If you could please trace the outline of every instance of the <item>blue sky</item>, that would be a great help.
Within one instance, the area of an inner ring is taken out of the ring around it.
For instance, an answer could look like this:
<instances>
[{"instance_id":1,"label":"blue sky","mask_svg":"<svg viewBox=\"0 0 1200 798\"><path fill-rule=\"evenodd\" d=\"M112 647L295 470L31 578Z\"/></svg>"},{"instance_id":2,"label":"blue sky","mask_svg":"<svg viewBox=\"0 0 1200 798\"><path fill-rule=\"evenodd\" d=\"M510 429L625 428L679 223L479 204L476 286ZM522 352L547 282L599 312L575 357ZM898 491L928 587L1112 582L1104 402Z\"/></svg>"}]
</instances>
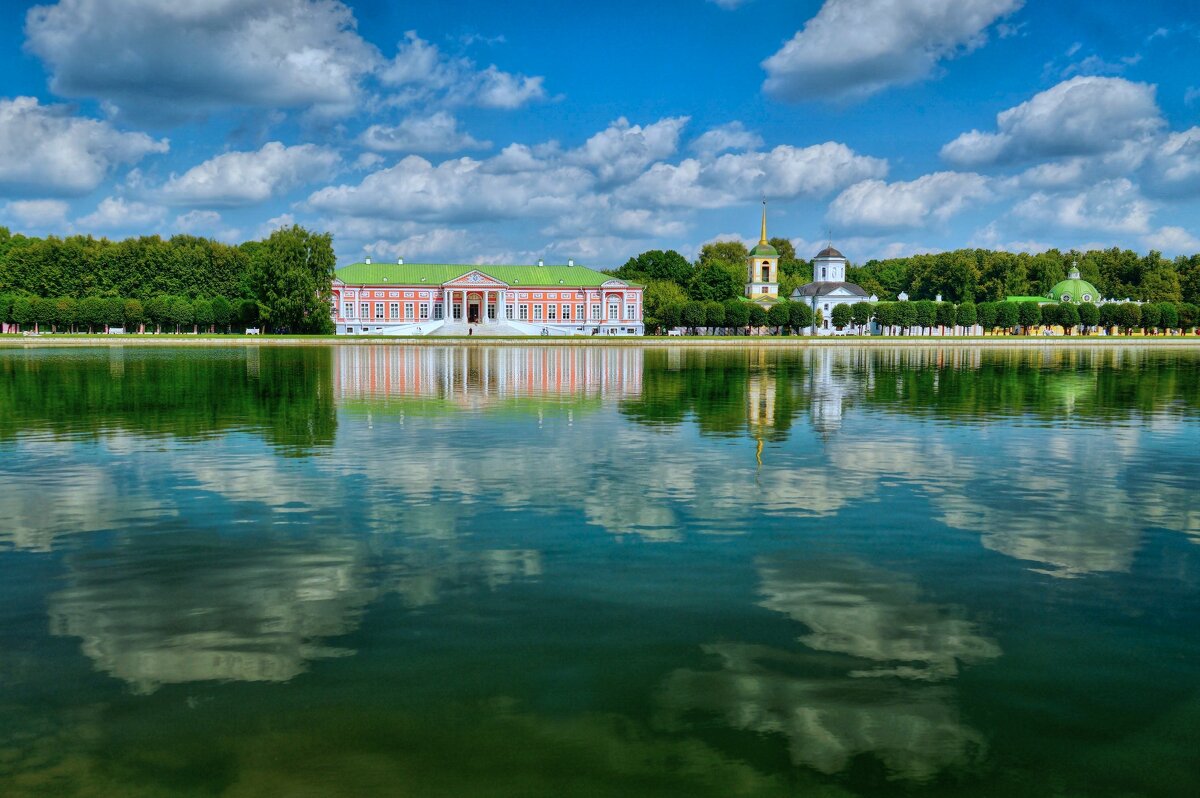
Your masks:
<instances>
[{"instance_id":1,"label":"blue sky","mask_svg":"<svg viewBox=\"0 0 1200 798\"><path fill-rule=\"evenodd\" d=\"M606 268L648 248L674 248L692 257L707 240L756 237L760 199L770 200L771 234L792 238L801 254L812 255L828 234L852 260L976 246L1022 251L1119 246L1174 255L1200 252L1200 25L1182 2L1095 0L661 0L657 2L339 2L335 0L74 0L39 4L0 1L0 224L31 235L189 233L240 242L292 221L334 233L340 263L374 258L468 262L579 261Z\"/></svg>"}]
</instances>

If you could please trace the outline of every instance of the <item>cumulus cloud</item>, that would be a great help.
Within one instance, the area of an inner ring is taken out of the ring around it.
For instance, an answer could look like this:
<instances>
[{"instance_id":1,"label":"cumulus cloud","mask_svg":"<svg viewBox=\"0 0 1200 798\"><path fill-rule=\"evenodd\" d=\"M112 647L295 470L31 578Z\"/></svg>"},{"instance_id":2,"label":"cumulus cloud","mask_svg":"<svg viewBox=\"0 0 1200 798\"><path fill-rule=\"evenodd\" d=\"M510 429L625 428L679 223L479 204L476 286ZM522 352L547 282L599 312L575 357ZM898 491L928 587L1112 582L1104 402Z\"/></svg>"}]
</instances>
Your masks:
<instances>
[{"instance_id":1,"label":"cumulus cloud","mask_svg":"<svg viewBox=\"0 0 1200 798\"><path fill-rule=\"evenodd\" d=\"M205 161L179 176L173 175L161 189L160 195L167 203L209 206L238 206L258 203L305 184L329 179L341 158L333 149L310 144L287 147L277 141L268 143L256 151L241 151L225 153Z\"/></svg>"},{"instance_id":2,"label":"cumulus cloud","mask_svg":"<svg viewBox=\"0 0 1200 798\"><path fill-rule=\"evenodd\" d=\"M438 111L431 114L412 115L396 125L372 124L360 137L361 144L369 149L382 152L445 153L467 150L488 149L492 142L477 140L467 133L458 129L458 120L452 115L444 111Z\"/></svg>"},{"instance_id":3,"label":"cumulus cloud","mask_svg":"<svg viewBox=\"0 0 1200 798\"><path fill-rule=\"evenodd\" d=\"M879 180L862 181L846 189L831 204L828 218L840 226L858 232L881 231L922 227L932 222L944 222L973 203L989 199L993 193L986 177L973 173L939 172L923 176L913 181L889 183Z\"/></svg>"},{"instance_id":4,"label":"cumulus cloud","mask_svg":"<svg viewBox=\"0 0 1200 798\"><path fill-rule=\"evenodd\" d=\"M691 144L691 149L702 158L711 158L716 155L729 150L745 150L756 149L763 146L764 142L761 136L746 129L740 121L736 121L711 129L700 136Z\"/></svg>"},{"instance_id":5,"label":"cumulus cloud","mask_svg":"<svg viewBox=\"0 0 1200 798\"><path fill-rule=\"evenodd\" d=\"M827 0L818 12L783 48L762 63L769 76L764 85L766 92L787 100L830 99L850 99L868 96L889 86L914 82L930 75L938 62L979 47L986 39L987 27L1020 8L1024 0Z\"/></svg>"},{"instance_id":6,"label":"cumulus cloud","mask_svg":"<svg viewBox=\"0 0 1200 798\"><path fill-rule=\"evenodd\" d=\"M461 222L550 215L567 210L575 197L593 185L595 177L580 167L560 165L542 169L498 173L490 170L488 162L465 157L435 164L414 154L389 168L369 174L357 185L330 186L312 194L307 203L322 212L366 217Z\"/></svg>"},{"instance_id":7,"label":"cumulus cloud","mask_svg":"<svg viewBox=\"0 0 1200 798\"><path fill-rule=\"evenodd\" d=\"M970 131L944 146L941 152L943 158L956 165L974 167L1070 156L1091 156L1118 151L1129 142L1143 140L1156 134L1165 124L1156 103L1154 86L1118 78L1081 76L1065 81L998 115L996 132Z\"/></svg>"},{"instance_id":8,"label":"cumulus cloud","mask_svg":"<svg viewBox=\"0 0 1200 798\"><path fill-rule=\"evenodd\" d=\"M94 190L118 165L136 163L148 154L166 152L169 147L167 139L157 141L142 133L120 131L107 122L73 116L64 105L42 105L33 97L18 97L13 99L0 99L0 190L11 193L62 196L79 196Z\"/></svg>"},{"instance_id":9,"label":"cumulus cloud","mask_svg":"<svg viewBox=\"0 0 1200 798\"><path fill-rule=\"evenodd\" d=\"M59 200L32 200L10 201L4 204L3 213L4 218L15 220L19 225L31 228L39 228L57 225L65 225L69 206L66 202Z\"/></svg>"},{"instance_id":10,"label":"cumulus cloud","mask_svg":"<svg viewBox=\"0 0 1200 798\"><path fill-rule=\"evenodd\" d=\"M167 211L163 207L135 201L130 201L117 197L110 197L102 200L94 212L78 219L76 226L85 231L98 230L122 230L145 229L155 227L164 217Z\"/></svg>"},{"instance_id":11,"label":"cumulus cloud","mask_svg":"<svg viewBox=\"0 0 1200 798\"><path fill-rule=\"evenodd\" d=\"M1159 251L1170 257L1176 255L1190 255L1200 252L1200 239L1195 236L1183 227L1175 226L1165 226L1143 237L1143 243L1151 249Z\"/></svg>"},{"instance_id":12,"label":"cumulus cloud","mask_svg":"<svg viewBox=\"0 0 1200 798\"><path fill-rule=\"evenodd\" d=\"M1014 207L1013 215L1035 228L1058 228L1095 231L1113 234L1122 233L1142 234L1149 231L1153 207L1141 194L1136 186L1128 178L1117 178L1100 182L1080 192L1071 194L1051 194L1044 192L1035 192Z\"/></svg>"},{"instance_id":13,"label":"cumulus cloud","mask_svg":"<svg viewBox=\"0 0 1200 798\"><path fill-rule=\"evenodd\" d=\"M389 99L397 104L444 102L453 105L471 105L490 108L514 109L546 98L543 77L506 73L492 64L481 70L470 58L448 56L433 44L420 38L415 31L408 31L397 47L397 54L379 69L378 76L381 83L396 93Z\"/></svg>"},{"instance_id":14,"label":"cumulus cloud","mask_svg":"<svg viewBox=\"0 0 1200 798\"><path fill-rule=\"evenodd\" d=\"M51 89L62 96L102 98L123 111L144 118L177 118L226 107L302 108L324 113L343 113L356 105L360 78L380 63L379 53L356 33L353 13L337 0L195 0L185 3L164 3L151 0L61 0L57 4L32 7L26 17L27 49L43 60L51 74Z\"/></svg>"},{"instance_id":15,"label":"cumulus cloud","mask_svg":"<svg viewBox=\"0 0 1200 798\"><path fill-rule=\"evenodd\" d=\"M887 175L887 161L858 154L844 144L832 142L801 148L782 144L766 152L728 153L709 161L688 158L676 164L657 163L618 194L625 200L662 207L699 208L716 208L764 196L775 199L813 198L823 196L857 181Z\"/></svg>"},{"instance_id":16,"label":"cumulus cloud","mask_svg":"<svg viewBox=\"0 0 1200 798\"><path fill-rule=\"evenodd\" d=\"M1145 175L1145 183L1148 190L1157 195L1177 197L1200 193L1200 127L1194 127L1185 131L1169 134L1159 142L1150 155Z\"/></svg>"},{"instance_id":17,"label":"cumulus cloud","mask_svg":"<svg viewBox=\"0 0 1200 798\"><path fill-rule=\"evenodd\" d=\"M627 180L642 172L646 166L674 154L678 148L680 133L689 120L688 117L665 118L646 126L632 125L622 117L588 139L582 147L568 154L568 162L588 167L605 183Z\"/></svg>"}]
</instances>

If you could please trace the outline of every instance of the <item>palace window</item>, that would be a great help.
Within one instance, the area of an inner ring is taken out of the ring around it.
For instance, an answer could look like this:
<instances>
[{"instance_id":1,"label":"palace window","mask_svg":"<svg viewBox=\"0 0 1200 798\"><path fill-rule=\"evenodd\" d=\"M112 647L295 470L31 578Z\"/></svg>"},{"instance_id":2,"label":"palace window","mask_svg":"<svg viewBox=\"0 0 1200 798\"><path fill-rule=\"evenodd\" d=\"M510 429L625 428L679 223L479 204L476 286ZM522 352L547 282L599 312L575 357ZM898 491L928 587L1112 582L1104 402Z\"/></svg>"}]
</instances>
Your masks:
<instances>
[{"instance_id":1,"label":"palace window","mask_svg":"<svg viewBox=\"0 0 1200 798\"><path fill-rule=\"evenodd\" d=\"M581 321L585 319L585 306L582 304L577 304L575 307L575 314L576 319Z\"/></svg>"},{"instance_id":2,"label":"palace window","mask_svg":"<svg viewBox=\"0 0 1200 798\"><path fill-rule=\"evenodd\" d=\"M347 318L353 318L353 303L347 301L344 305L344 316Z\"/></svg>"},{"instance_id":3,"label":"palace window","mask_svg":"<svg viewBox=\"0 0 1200 798\"><path fill-rule=\"evenodd\" d=\"M1084 294L1082 297L1082 301L1085 302L1091 302L1092 298L1093 297L1089 294Z\"/></svg>"},{"instance_id":4,"label":"palace window","mask_svg":"<svg viewBox=\"0 0 1200 798\"><path fill-rule=\"evenodd\" d=\"M489 304L487 307L487 318L490 320L496 320L496 304Z\"/></svg>"},{"instance_id":5,"label":"palace window","mask_svg":"<svg viewBox=\"0 0 1200 798\"><path fill-rule=\"evenodd\" d=\"M768 288L767 286L763 286L761 290L762 295L763 294L768 294Z\"/></svg>"},{"instance_id":6,"label":"palace window","mask_svg":"<svg viewBox=\"0 0 1200 798\"><path fill-rule=\"evenodd\" d=\"M360 303L360 312L361 318L366 319L370 318L370 307L368 303Z\"/></svg>"},{"instance_id":7,"label":"palace window","mask_svg":"<svg viewBox=\"0 0 1200 798\"><path fill-rule=\"evenodd\" d=\"M599 321L602 317L602 309L600 305L591 305L591 314L592 320Z\"/></svg>"},{"instance_id":8,"label":"palace window","mask_svg":"<svg viewBox=\"0 0 1200 798\"><path fill-rule=\"evenodd\" d=\"M456 303L452 303L452 319L462 319L462 307L461 303L454 302Z\"/></svg>"},{"instance_id":9,"label":"palace window","mask_svg":"<svg viewBox=\"0 0 1200 798\"><path fill-rule=\"evenodd\" d=\"M399 303L393 302L389 304L389 318L394 320L399 318Z\"/></svg>"},{"instance_id":10,"label":"palace window","mask_svg":"<svg viewBox=\"0 0 1200 798\"><path fill-rule=\"evenodd\" d=\"M390 291L388 294L389 297L394 298L399 297L400 295L398 291Z\"/></svg>"},{"instance_id":11,"label":"palace window","mask_svg":"<svg viewBox=\"0 0 1200 798\"><path fill-rule=\"evenodd\" d=\"M634 319L636 310L634 304L626 304L626 319Z\"/></svg>"},{"instance_id":12,"label":"palace window","mask_svg":"<svg viewBox=\"0 0 1200 798\"><path fill-rule=\"evenodd\" d=\"M822 279L826 279L827 273L826 268L822 267L821 273Z\"/></svg>"},{"instance_id":13,"label":"palace window","mask_svg":"<svg viewBox=\"0 0 1200 798\"><path fill-rule=\"evenodd\" d=\"M443 318L443 305L439 303L433 305L433 317L435 320L439 320Z\"/></svg>"},{"instance_id":14,"label":"palace window","mask_svg":"<svg viewBox=\"0 0 1200 798\"><path fill-rule=\"evenodd\" d=\"M534 305L533 309L534 313L534 320L542 320L543 316L543 306L539 304L540 305Z\"/></svg>"},{"instance_id":15,"label":"palace window","mask_svg":"<svg viewBox=\"0 0 1200 798\"><path fill-rule=\"evenodd\" d=\"M770 282L770 270L769 265L763 265L762 270L762 282Z\"/></svg>"},{"instance_id":16,"label":"palace window","mask_svg":"<svg viewBox=\"0 0 1200 798\"><path fill-rule=\"evenodd\" d=\"M608 306L608 319L611 321L619 320L620 306L614 302Z\"/></svg>"},{"instance_id":17,"label":"palace window","mask_svg":"<svg viewBox=\"0 0 1200 798\"><path fill-rule=\"evenodd\" d=\"M562 304L561 309L562 312L561 317L564 320L569 320L571 317L570 308L572 307L568 304Z\"/></svg>"},{"instance_id":18,"label":"palace window","mask_svg":"<svg viewBox=\"0 0 1200 798\"><path fill-rule=\"evenodd\" d=\"M529 319L529 306L526 304L521 304L519 307L519 319L524 321Z\"/></svg>"},{"instance_id":19,"label":"palace window","mask_svg":"<svg viewBox=\"0 0 1200 798\"><path fill-rule=\"evenodd\" d=\"M557 319L557 305L553 304L549 304L547 308L547 318L552 321Z\"/></svg>"},{"instance_id":20,"label":"palace window","mask_svg":"<svg viewBox=\"0 0 1200 798\"><path fill-rule=\"evenodd\" d=\"M405 305L405 319L410 320L414 318L414 303L408 302Z\"/></svg>"},{"instance_id":21,"label":"palace window","mask_svg":"<svg viewBox=\"0 0 1200 798\"><path fill-rule=\"evenodd\" d=\"M429 305L426 303L421 303L419 307L419 316L421 320L427 320L429 317Z\"/></svg>"},{"instance_id":22,"label":"palace window","mask_svg":"<svg viewBox=\"0 0 1200 798\"><path fill-rule=\"evenodd\" d=\"M374 304L374 318L377 320L384 320L384 303L379 302Z\"/></svg>"},{"instance_id":23,"label":"palace window","mask_svg":"<svg viewBox=\"0 0 1200 798\"><path fill-rule=\"evenodd\" d=\"M514 318L514 306L510 304L506 304L505 309L506 319L511 320Z\"/></svg>"}]
</instances>

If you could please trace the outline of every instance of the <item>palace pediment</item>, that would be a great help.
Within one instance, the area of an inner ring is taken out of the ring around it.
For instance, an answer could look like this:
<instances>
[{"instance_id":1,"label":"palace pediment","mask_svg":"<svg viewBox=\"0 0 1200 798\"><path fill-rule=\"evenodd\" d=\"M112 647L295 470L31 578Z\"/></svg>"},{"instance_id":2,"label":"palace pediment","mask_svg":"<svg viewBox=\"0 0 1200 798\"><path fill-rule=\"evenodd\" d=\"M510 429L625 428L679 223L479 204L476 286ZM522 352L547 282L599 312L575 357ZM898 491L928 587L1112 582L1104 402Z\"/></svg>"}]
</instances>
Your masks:
<instances>
[{"instance_id":1,"label":"palace pediment","mask_svg":"<svg viewBox=\"0 0 1200 798\"><path fill-rule=\"evenodd\" d=\"M628 287L628 283L617 279L610 279L601 284L601 288L621 288Z\"/></svg>"},{"instance_id":2,"label":"palace pediment","mask_svg":"<svg viewBox=\"0 0 1200 798\"><path fill-rule=\"evenodd\" d=\"M479 270L473 270L442 284L447 287L475 288L480 287L508 287L508 284L490 276Z\"/></svg>"}]
</instances>

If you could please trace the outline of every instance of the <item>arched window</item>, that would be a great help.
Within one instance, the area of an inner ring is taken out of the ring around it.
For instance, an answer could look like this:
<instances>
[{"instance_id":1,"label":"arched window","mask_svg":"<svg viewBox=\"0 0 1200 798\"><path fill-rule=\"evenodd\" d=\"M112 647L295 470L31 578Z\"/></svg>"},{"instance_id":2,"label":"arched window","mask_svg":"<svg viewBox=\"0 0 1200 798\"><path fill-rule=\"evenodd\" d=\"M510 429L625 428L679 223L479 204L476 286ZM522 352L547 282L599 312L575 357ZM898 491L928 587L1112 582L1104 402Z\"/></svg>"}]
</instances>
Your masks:
<instances>
[{"instance_id":1,"label":"arched window","mask_svg":"<svg viewBox=\"0 0 1200 798\"><path fill-rule=\"evenodd\" d=\"M821 273L822 279L825 279L827 275L827 271L825 267L822 267Z\"/></svg>"},{"instance_id":2,"label":"arched window","mask_svg":"<svg viewBox=\"0 0 1200 798\"><path fill-rule=\"evenodd\" d=\"M1071 299L1071 295L1067 293L1064 293L1061 297L1062 302L1070 303Z\"/></svg>"},{"instance_id":3,"label":"arched window","mask_svg":"<svg viewBox=\"0 0 1200 798\"><path fill-rule=\"evenodd\" d=\"M1082 297L1082 301L1085 302L1091 302L1092 298L1093 297L1089 294L1084 294Z\"/></svg>"},{"instance_id":4,"label":"arched window","mask_svg":"<svg viewBox=\"0 0 1200 798\"><path fill-rule=\"evenodd\" d=\"M762 282L770 282L770 269L769 265L765 261L762 267Z\"/></svg>"}]
</instances>

